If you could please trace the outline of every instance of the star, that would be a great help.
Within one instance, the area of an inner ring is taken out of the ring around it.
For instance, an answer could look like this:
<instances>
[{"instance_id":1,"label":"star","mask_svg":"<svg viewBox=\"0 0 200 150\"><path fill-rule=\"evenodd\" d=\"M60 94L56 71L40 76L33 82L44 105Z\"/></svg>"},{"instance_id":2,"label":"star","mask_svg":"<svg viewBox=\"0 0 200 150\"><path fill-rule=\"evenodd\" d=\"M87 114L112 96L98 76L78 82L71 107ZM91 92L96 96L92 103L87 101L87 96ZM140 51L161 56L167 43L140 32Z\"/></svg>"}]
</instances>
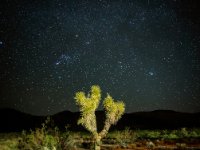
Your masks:
<instances>
[{"instance_id":1,"label":"star","mask_svg":"<svg viewBox=\"0 0 200 150\"><path fill-rule=\"evenodd\" d=\"M150 71L150 72L147 73L151 76L155 75L154 74L154 73Z\"/></svg>"}]
</instances>

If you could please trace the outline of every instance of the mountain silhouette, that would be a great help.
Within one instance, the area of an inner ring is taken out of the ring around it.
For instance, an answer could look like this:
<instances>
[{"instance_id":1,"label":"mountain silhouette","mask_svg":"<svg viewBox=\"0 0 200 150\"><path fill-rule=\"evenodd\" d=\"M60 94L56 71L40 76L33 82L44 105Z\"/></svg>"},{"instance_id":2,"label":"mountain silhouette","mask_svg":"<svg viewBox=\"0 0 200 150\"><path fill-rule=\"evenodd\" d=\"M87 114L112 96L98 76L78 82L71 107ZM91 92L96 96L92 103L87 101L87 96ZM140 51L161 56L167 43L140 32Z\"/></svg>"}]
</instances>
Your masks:
<instances>
[{"instance_id":1,"label":"mountain silhouette","mask_svg":"<svg viewBox=\"0 0 200 150\"><path fill-rule=\"evenodd\" d=\"M111 126L111 130L122 130L128 127L131 129L175 129L184 127L191 128L200 127L200 113L185 113L168 110L155 110L157 111L144 112L140 112L128 113L124 114L120 120L118 121L117 125ZM47 116L36 116L28 114L12 109L0 109L0 132L19 132L23 130L28 130L37 128L42 126L41 124L45 122ZM51 116L52 123L60 129L65 131L65 126L69 126L69 130L76 131L81 131L85 130L81 125L77 125L77 121L80 116L80 112L63 111L58 113ZM98 130L100 130L103 128L105 117L104 111L97 111L96 114Z\"/></svg>"}]
</instances>

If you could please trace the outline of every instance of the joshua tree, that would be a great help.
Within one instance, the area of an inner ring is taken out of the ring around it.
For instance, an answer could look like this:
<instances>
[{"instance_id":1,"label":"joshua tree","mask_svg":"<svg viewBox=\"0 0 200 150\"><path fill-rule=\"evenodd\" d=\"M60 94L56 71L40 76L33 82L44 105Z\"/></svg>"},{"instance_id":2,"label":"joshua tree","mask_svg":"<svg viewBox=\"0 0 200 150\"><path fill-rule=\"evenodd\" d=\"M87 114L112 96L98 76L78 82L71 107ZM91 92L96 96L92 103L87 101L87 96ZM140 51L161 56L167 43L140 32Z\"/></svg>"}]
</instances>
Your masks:
<instances>
[{"instance_id":1,"label":"joshua tree","mask_svg":"<svg viewBox=\"0 0 200 150\"><path fill-rule=\"evenodd\" d=\"M101 90L99 86L95 85L94 84L91 88L90 94L89 92L87 96L86 96L84 92L77 92L75 96L76 104L80 107L81 117L78 121L78 124L80 124L84 127L90 132L92 133L94 139L95 145L95 150L100 150L100 147L101 139L105 137L111 125L116 124L123 114L125 110L125 105L122 101L114 102L114 99L108 94L107 93L107 97L104 99L103 104L106 114L106 118L103 130L99 133L97 131L97 127L96 120L95 111L98 107L101 99Z\"/></svg>"}]
</instances>

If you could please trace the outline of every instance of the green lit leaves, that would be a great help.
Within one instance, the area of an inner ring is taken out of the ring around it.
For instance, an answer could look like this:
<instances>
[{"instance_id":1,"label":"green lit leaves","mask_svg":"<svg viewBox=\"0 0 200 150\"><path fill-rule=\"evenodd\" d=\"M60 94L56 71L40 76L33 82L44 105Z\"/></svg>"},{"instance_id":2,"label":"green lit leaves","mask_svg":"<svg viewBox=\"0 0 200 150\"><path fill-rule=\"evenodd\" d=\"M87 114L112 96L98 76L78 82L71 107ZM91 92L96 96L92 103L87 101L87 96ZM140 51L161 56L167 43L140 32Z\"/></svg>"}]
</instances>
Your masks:
<instances>
[{"instance_id":1,"label":"green lit leaves","mask_svg":"<svg viewBox=\"0 0 200 150\"><path fill-rule=\"evenodd\" d=\"M81 106L85 104L86 97L84 92L77 92L75 95L76 104L78 105L82 105Z\"/></svg>"},{"instance_id":2,"label":"green lit leaves","mask_svg":"<svg viewBox=\"0 0 200 150\"><path fill-rule=\"evenodd\" d=\"M93 133L95 133L97 131L96 122L95 111L99 105L99 104L101 97L101 91L99 86L95 85L94 84L91 88L91 90L87 97L86 97L84 92L77 92L75 95L76 104L80 107L81 114L81 118L78 120L78 124L79 124L83 125L86 129Z\"/></svg>"},{"instance_id":3,"label":"green lit leaves","mask_svg":"<svg viewBox=\"0 0 200 150\"><path fill-rule=\"evenodd\" d=\"M125 104L121 101L114 102L114 100L108 93L107 96L104 101L103 104L104 107L106 112L106 117L109 121L111 124L115 124L121 117L124 113L125 109Z\"/></svg>"}]
</instances>

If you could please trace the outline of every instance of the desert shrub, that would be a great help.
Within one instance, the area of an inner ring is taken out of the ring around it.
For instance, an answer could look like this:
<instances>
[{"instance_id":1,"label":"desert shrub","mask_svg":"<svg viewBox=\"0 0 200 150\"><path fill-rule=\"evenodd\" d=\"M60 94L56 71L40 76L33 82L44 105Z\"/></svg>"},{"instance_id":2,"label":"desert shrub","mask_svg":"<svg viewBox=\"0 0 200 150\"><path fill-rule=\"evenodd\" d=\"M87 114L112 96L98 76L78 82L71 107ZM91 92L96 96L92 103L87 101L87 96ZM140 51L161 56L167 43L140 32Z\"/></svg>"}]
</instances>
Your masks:
<instances>
[{"instance_id":1,"label":"desert shrub","mask_svg":"<svg viewBox=\"0 0 200 150\"><path fill-rule=\"evenodd\" d=\"M155 139L172 140L184 138L199 138L200 136L200 129L197 128L191 129L182 128L178 130L135 130L134 133L134 137L137 141L138 138L139 140L142 139ZM117 137L117 135L115 135L109 134L108 138L109 137L112 135L112 137ZM120 132L119 134L121 134Z\"/></svg>"},{"instance_id":2,"label":"desert shrub","mask_svg":"<svg viewBox=\"0 0 200 150\"><path fill-rule=\"evenodd\" d=\"M200 130L198 129L192 129L189 133L189 137L194 138L200 138Z\"/></svg>"},{"instance_id":3,"label":"desert shrub","mask_svg":"<svg viewBox=\"0 0 200 150\"><path fill-rule=\"evenodd\" d=\"M58 142L57 138L52 135L42 133L41 130L42 129L36 129L36 131L32 131L32 132L27 134L22 138L19 140L18 148L23 149L44 149L45 147L49 149L55 149L57 146ZM37 131L37 135L36 133Z\"/></svg>"},{"instance_id":4,"label":"desert shrub","mask_svg":"<svg viewBox=\"0 0 200 150\"><path fill-rule=\"evenodd\" d=\"M66 132L61 133L60 136L60 140L59 145L60 143L60 149L63 150L74 150L81 147L84 147L84 140L82 139L87 139L88 137L88 135L82 132L72 132L68 130L68 127L66 127Z\"/></svg>"},{"instance_id":5,"label":"desert shrub","mask_svg":"<svg viewBox=\"0 0 200 150\"><path fill-rule=\"evenodd\" d=\"M3 141L0 141L0 150L18 150L17 144L17 140L15 139L7 139Z\"/></svg>"},{"instance_id":6,"label":"desert shrub","mask_svg":"<svg viewBox=\"0 0 200 150\"><path fill-rule=\"evenodd\" d=\"M175 130L139 130L137 131L136 132L136 138L139 139L178 139L179 137L178 133L179 134L180 134L179 131Z\"/></svg>"},{"instance_id":7,"label":"desert shrub","mask_svg":"<svg viewBox=\"0 0 200 150\"><path fill-rule=\"evenodd\" d=\"M196 138L200 137L195 131L191 131L189 134L190 137L192 138Z\"/></svg>"},{"instance_id":8,"label":"desert shrub","mask_svg":"<svg viewBox=\"0 0 200 150\"><path fill-rule=\"evenodd\" d=\"M18 133L15 133L12 132L8 133L0 133L0 150L18 150L18 141L19 137Z\"/></svg>"},{"instance_id":9,"label":"desert shrub","mask_svg":"<svg viewBox=\"0 0 200 150\"><path fill-rule=\"evenodd\" d=\"M155 139L160 137L160 132L158 131L148 131L147 133L147 137L151 139Z\"/></svg>"},{"instance_id":10,"label":"desert shrub","mask_svg":"<svg viewBox=\"0 0 200 150\"><path fill-rule=\"evenodd\" d=\"M194 128L193 131L195 131L197 134L199 138L200 136L200 128Z\"/></svg>"},{"instance_id":11,"label":"desert shrub","mask_svg":"<svg viewBox=\"0 0 200 150\"><path fill-rule=\"evenodd\" d=\"M138 130L136 133L136 137L139 139L155 139L160 138L161 134L160 131L148 130Z\"/></svg>"},{"instance_id":12,"label":"desert shrub","mask_svg":"<svg viewBox=\"0 0 200 150\"><path fill-rule=\"evenodd\" d=\"M77 143L75 139L72 135L66 135L62 136L66 138L63 138L62 142L61 140L61 149L64 150L71 150L76 148L77 147Z\"/></svg>"},{"instance_id":13,"label":"desert shrub","mask_svg":"<svg viewBox=\"0 0 200 150\"><path fill-rule=\"evenodd\" d=\"M147 133L146 135L147 130L137 130L136 133L136 138L139 139L145 139L147 136L146 137Z\"/></svg>"},{"instance_id":14,"label":"desert shrub","mask_svg":"<svg viewBox=\"0 0 200 150\"><path fill-rule=\"evenodd\" d=\"M58 148L59 146L60 139L59 134L60 134L58 129L57 127L53 128L48 126L51 122L50 117L48 117L44 124L43 123L41 128L37 128L34 130L30 130L29 132L23 131L22 132L21 138L19 140L18 144L18 148L22 150L25 149L33 150L37 149L39 150L46 149L50 149L52 150Z\"/></svg>"},{"instance_id":15,"label":"desert shrub","mask_svg":"<svg viewBox=\"0 0 200 150\"><path fill-rule=\"evenodd\" d=\"M179 134L179 135L181 138L185 138L189 136L189 134L186 128L181 128Z\"/></svg>"},{"instance_id":16,"label":"desert shrub","mask_svg":"<svg viewBox=\"0 0 200 150\"><path fill-rule=\"evenodd\" d=\"M129 143L134 142L136 138L135 139L135 135L133 131L128 128L124 128L126 129L122 131L115 131L114 135L113 133L114 140L115 138L116 143L121 144L119 145L124 146L128 144Z\"/></svg>"},{"instance_id":17,"label":"desert shrub","mask_svg":"<svg viewBox=\"0 0 200 150\"><path fill-rule=\"evenodd\" d=\"M180 131L179 136L182 138L199 138L200 136L200 130L196 128L190 129L182 128Z\"/></svg>"},{"instance_id":18,"label":"desert shrub","mask_svg":"<svg viewBox=\"0 0 200 150\"><path fill-rule=\"evenodd\" d=\"M164 139L178 139L179 137L177 135L173 133L168 133L170 134L166 134L161 137Z\"/></svg>"}]
</instances>

